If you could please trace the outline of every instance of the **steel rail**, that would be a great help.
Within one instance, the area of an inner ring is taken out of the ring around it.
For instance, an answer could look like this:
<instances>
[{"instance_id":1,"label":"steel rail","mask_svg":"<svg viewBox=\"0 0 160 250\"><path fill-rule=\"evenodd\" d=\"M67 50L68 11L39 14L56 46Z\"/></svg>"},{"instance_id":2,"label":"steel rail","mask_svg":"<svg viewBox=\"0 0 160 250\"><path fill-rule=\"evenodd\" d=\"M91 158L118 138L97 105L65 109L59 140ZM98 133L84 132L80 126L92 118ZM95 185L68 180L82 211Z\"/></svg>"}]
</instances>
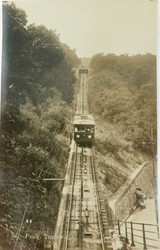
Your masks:
<instances>
[{"instance_id":1,"label":"steel rail","mask_svg":"<svg viewBox=\"0 0 160 250\"><path fill-rule=\"evenodd\" d=\"M84 114L84 76L83 74L82 87L82 91L81 89L82 93L81 91L82 97L82 105L81 103L82 107L82 114Z\"/></svg>"},{"instance_id":2,"label":"steel rail","mask_svg":"<svg viewBox=\"0 0 160 250\"><path fill-rule=\"evenodd\" d=\"M85 99L85 113L88 114L88 83L85 75L85 80L86 78L85 83L84 93Z\"/></svg>"},{"instance_id":3,"label":"steel rail","mask_svg":"<svg viewBox=\"0 0 160 250\"><path fill-rule=\"evenodd\" d=\"M82 174L83 158L83 146L82 149L81 154L80 169L80 179L81 185L80 194L80 198L79 213L79 249L81 250L82 248L82 194L83 190L82 185L83 185L82 181L83 182L82 178Z\"/></svg>"},{"instance_id":4,"label":"steel rail","mask_svg":"<svg viewBox=\"0 0 160 250\"><path fill-rule=\"evenodd\" d=\"M66 240L64 250L67 250L68 246L69 231L70 227L71 215L72 210L73 198L74 186L76 173L77 159L77 145L76 145L75 160L73 169L73 173L72 186L71 196L70 200L69 209L69 213L67 223L67 229Z\"/></svg>"},{"instance_id":5,"label":"steel rail","mask_svg":"<svg viewBox=\"0 0 160 250\"><path fill-rule=\"evenodd\" d=\"M80 112L82 115L82 77L81 75L80 88L80 92L79 90L80 96L80 100L79 98L80 102L79 104L80 108Z\"/></svg>"},{"instance_id":6,"label":"steel rail","mask_svg":"<svg viewBox=\"0 0 160 250\"><path fill-rule=\"evenodd\" d=\"M87 114L87 103L86 90L86 83L85 76L84 74L83 81L83 114Z\"/></svg>"},{"instance_id":7,"label":"steel rail","mask_svg":"<svg viewBox=\"0 0 160 250\"><path fill-rule=\"evenodd\" d=\"M83 76L83 114L85 114L85 88L84 85L85 87L84 81L85 83L85 76Z\"/></svg>"},{"instance_id":8,"label":"steel rail","mask_svg":"<svg viewBox=\"0 0 160 250\"><path fill-rule=\"evenodd\" d=\"M98 193L96 173L95 169L95 165L93 155L93 149L90 150L91 154L90 152L91 167L93 171L94 184L95 188L96 197L97 209L98 219L100 234L101 238L102 250L105 250L104 242L103 231L102 226L101 219L100 215L101 211L99 203L99 197Z\"/></svg>"}]
</instances>

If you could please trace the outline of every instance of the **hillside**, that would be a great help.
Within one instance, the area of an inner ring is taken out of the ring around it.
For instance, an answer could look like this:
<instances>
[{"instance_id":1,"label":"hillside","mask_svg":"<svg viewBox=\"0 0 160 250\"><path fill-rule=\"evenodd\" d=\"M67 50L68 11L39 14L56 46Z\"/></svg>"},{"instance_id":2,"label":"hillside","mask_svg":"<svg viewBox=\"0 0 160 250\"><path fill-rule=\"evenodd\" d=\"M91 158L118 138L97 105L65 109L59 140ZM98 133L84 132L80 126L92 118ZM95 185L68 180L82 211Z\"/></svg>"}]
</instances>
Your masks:
<instances>
[{"instance_id":1,"label":"hillside","mask_svg":"<svg viewBox=\"0 0 160 250\"><path fill-rule=\"evenodd\" d=\"M151 130L155 140L156 136L156 56L149 54L130 57L126 55L116 56L113 54L108 55L98 54L93 57L90 65L94 72L89 81L89 95L90 111L94 114L96 122L96 138L95 145L97 154L96 155L100 177L103 185L105 194L108 199L114 194L126 179L127 177L138 165L152 157L151 148L152 143L151 136Z\"/></svg>"},{"instance_id":2,"label":"hillside","mask_svg":"<svg viewBox=\"0 0 160 250\"><path fill-rule=\"evenodd\" d=\"M70 107L73 99L74 85L76 80L72 68L77 66L79 62L74 50L70 49L68 45L61 43L57 34L53 31L48 29L44 26L28 25L26 13L14 5L14 4L3 4L3 47L2 70L2 91L1 134L1 142L0 163L1 167L0 230L0 248L5 249L13 249L16 243L16 247L25 246L27 250L31 245L39 249L43 240L42 234L54 235L53 234L63 181L46 181L45 178L64 178L65 174L65 166L68 156L70 136L69 126ZM31 239L30 235L38 235L35 239Z\"/></svg>"}]
</instances>

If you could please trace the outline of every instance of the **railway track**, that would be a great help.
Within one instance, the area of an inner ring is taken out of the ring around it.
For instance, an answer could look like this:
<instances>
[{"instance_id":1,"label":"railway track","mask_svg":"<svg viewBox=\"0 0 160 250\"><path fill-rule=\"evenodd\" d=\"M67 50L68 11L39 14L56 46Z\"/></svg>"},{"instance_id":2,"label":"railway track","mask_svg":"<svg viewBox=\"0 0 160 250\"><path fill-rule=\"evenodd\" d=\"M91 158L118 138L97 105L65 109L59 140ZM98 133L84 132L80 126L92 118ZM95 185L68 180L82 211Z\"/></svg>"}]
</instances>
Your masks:
<instances>
[{"instance_id":1,"label":"railway track","mask_svg":"<svg viewBox=\"0 0 160 250\"><path fill-rule=\"evenodd\" d=\"M97 250L113 250L110 234L108 230L108 224L106 215L104 199L102 194L96 173L94 158L94 152L93 148L87 147L79 147L74 141L74 147L72 151L71 158L72 159L67 177L67 182L65 187L68 188L66 202L65 212L58 213L60 217L63 213L63 230L61 226L57 227L56 235L55 237L56 241L54 249L73 250L84 250L88 249ZM76 114L88 114L88 85L87 80L85 75L82 75L80 82L80 89L77 102L77 107ZM63 204L61 211L64 211L64 206ZM62 235L58 233L63 232ZM58 225L62 225L59 222Z\"/></svg>"},{"instance_id":2,"label":"railway track","mask_svg":"<svg viewBox=\"0 0 160 250\"><path fill-rule=\"evenodd\" d=\"M82 94L81 92L82 96L82 100L81 104L82 110L82 114L88 114L88 86L87 79L85 75L83 75L82 82L82 87L81 85Z\"/></svg>"},{"instance_id":3,"label":"railway track","mask_svg":"<svg viewBox=\"0 0 160 250\"><path fill-rule=\"evenodd\" d=\"M101 215L100 201L98 192L97 187L96 175L95 170L94 161L92 148L86 148L75 146L74 158L72 166L72 172L70 182L71 183L69 197L65 227L63 244L62 249L66 250L85 249L91 249L95 250L106 249L113 249L108 247L109 245L105 243L105 240Z\"/></svg>"},{"instance_id":4,"label":"railway track","mask_svg":"<svg viewBox=\"0 0 160 250\"><path fill-rule=\"evenodd\" d=\"M82 75L80 81L80 89L77 101L77 108L76 113L79 114L88 114L88 96L87 98L88 92L88 86L87 79L85 75Z\"/></svg>"}]
</instances>

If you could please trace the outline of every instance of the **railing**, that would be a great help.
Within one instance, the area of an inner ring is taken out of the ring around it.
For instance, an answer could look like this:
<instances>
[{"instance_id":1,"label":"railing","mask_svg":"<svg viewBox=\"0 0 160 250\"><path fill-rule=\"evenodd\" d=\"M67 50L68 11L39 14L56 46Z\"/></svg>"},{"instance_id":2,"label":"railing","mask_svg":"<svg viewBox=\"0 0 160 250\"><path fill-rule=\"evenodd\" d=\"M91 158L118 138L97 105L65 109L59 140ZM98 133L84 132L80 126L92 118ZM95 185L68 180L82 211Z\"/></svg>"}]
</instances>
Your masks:
<instances>
[{"instance_id":1,"label":"railing","mask_svg":"<svg viewBox=\"0 0 160 250\"><path fill-rule=\"evenodd\" d=\"M141 223L126 221L125 222L120 220L110 220L110 221L112 225L112 234L117 234L124 239L124 246L127 250L127 244L131 243L130 244L130 246L136 246L138 243L138 246L142 246L144 250L149 249L160 249L160 242L158 234L158 225L143 223Z\"/></svg>"}]
</instances>

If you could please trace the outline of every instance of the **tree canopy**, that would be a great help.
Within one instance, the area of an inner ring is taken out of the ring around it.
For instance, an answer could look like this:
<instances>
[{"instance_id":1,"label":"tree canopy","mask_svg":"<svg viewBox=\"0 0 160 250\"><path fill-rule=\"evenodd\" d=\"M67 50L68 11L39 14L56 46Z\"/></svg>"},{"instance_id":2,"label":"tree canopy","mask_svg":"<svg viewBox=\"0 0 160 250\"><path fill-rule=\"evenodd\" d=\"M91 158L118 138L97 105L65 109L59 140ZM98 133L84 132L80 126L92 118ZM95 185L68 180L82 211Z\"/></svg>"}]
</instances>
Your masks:
<instances>
[{"instance_id":1,"label":"tree canopy","mask_svg":"<svg viewBox=\"0 0 160 250\"><path fill-rule=\"evenodd\" d=\"M154 132L154 136L156 140L156 56L151 54L131 56L125 55L117 56L113 54L104 55L102 54L97 54L92 58L91 65L94 72L94 76L90 81L90 86L91 90L90 94L92 111L97 114L101 114L101 118L108 122L116 125L124 132L127 139L132 141L135 147L143 150L151 147L147 142L151 142L151 128ZM144 148L141 142L146 142L146 146ZM93 94L94 98L91 98Z\"/></svg>"},{"instance_id":2,"label":"tree canopy","mask_svg":"<svg viewBox=\"0 0 160 250\"><path fill-rule=\"evenodd\" d=\"M3 4L3 44L2 67L2 96L1 129L1 143L0 160L2 178L0 200L0 248L7 249L13 249L15 245L16 235L19 231L21 223L23 224L17 247L20 248L21 244L27 248L39 247L44 232L53 233L62 186L63 182L46 182L42 179L54 177L63 178L65 173L65 166L68 155L69 135L69 115L70 111L69 106L72 101L73 95L73 87L76 80L72 68L79 64L79 60L74 50L70 49L68 45L61 43L58 35L53 31L47 29L44 25L37 26L33 24L27 26L27 17L24 11L18 8L13 4ZM30 239L25 237L25 233L38 233L40 241ZM27 224L28 219L32 221L31 225Z\"/></svg>"}]
</instances>

